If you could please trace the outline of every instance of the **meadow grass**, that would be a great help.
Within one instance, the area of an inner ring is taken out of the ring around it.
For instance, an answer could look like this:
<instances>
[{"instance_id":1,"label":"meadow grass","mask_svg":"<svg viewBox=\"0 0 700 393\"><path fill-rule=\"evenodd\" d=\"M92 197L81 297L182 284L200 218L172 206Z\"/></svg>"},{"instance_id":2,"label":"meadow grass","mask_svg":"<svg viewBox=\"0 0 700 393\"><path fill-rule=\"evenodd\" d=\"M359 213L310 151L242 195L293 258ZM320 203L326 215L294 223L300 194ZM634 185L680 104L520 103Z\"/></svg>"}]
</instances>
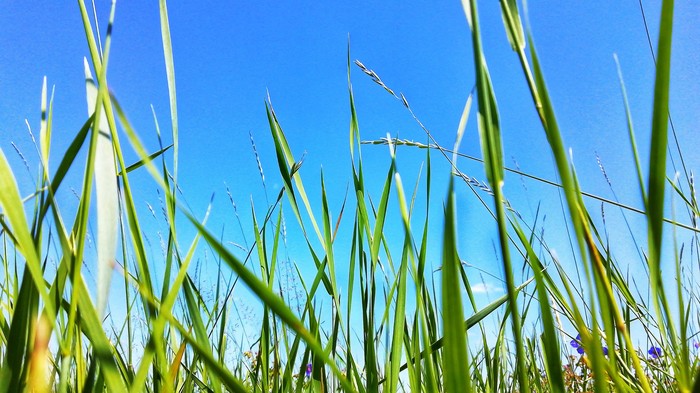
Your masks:
<instances>
[{"instance_id":1,"label":"meadow grass","mask_svg":"<svg viewBox=\"0 0 700 393\"><path fill-rule=\"evenodd\" d=\"M35 192L23 199L4 152L0 152L0 213L3 279L0 283L0 391L73 392L82 391L345 392L472 392L700 391L697 283L682 281L687 257L661 254L664 229L692 232L692 247L698 247L697 227L665 218L671 192L693 219L699 215L692 176L685 172L681 181L667 178L668 110L673 1L663 1L658 47L649 168L641 167L622 78L620 82L644 209L637 209L581 191L575 170L565 149L531 34L523 28L516 0L500 1L507 36L519 61L557 169L558 183L521 173L535 181L555 186L563 196L564 213L582 281L574 280L537 232L537 224L524 221L502 191L505 168L497 102L483 49L476 1L462 1L471 31L476 84L466 103L453 149L441 147L414 114L407 98L388 87L376 73L357 60L356 66L401 103L427 134L428 144L392 138L362 141L351 81L352 62L348 48L347 71L350 115L351 190L336 218L332 217L324 178L309 188L321 192L321 206L312 206L301 175L301 160L294 156L270 100L265 104L282 185L263 217L253 216L254 244L242 259L207 228L207 217L197 218L180 200L178 192L178 126L174 64L166 3L160 0L160 19L169 93L173 144L151 153L144 147L115 96L108 91L107 75L113 7L103 47L99 46L84 2L78 1L90 54L85 64L88 117L55 169L49 170L53 110L45 80L42 92L42 118L37 146L41 159ZM469 187L493 216L498 229L498 250L507 293L480 308L457 249L455 188ZM591 217L584 199L592 199L646 217L648 239L641 262L648 268L649 303L636 291ZM163 260L150 257L129 176L135 171L148 171L165 197L166 232ZM287 216L296 221L309 251L306 265L316 270L308 283L298 271L291 272L300 296L295 299L282 282L283 221ZM260 301L259 329L245 331L250 344L236 358L226 357L232 344L226 333L236 321L233 293L242 282ZM458 170L459 143L475 100L482 158L466 157L483 162L486 184ZM380 195L368 195L361 150L363 143L389 145L389 165ZM396 158L397 148L425 149L425 183L418 182L412 193L406 190ZM430 279L428 216L433 206L444 207L439 281ZM75 217L63 216L55 196L69 171L81 167L84 174ZM194 274L198 248L205 243L220 263L211 297ZM90 222L97 223L97 291L93 299L83 273ZM113 270L124 282L125 320L105 316ZM431 187L431 159L448 161L452 171L445 199L436 198ZM393 209L399 212L402 237L390 238L385 231ZM652 347L637 348L629 326L642 326ZM122 138L141 158L128 166L122 153ZM197 235L186 243L178 235L178 227L194 225ZM413 207L419 192L426 201L424 212ZM675 270L662 273L669 285L662 285L661 261ZM347 269L348 282L338 282L339 269ZM162 280L155 280L154 265L163 266ZM343 243L350 255L339 255L333 250ZM340 222L351 222L351 231L338 231ZM498 328L494 332L484 321L496 318ZM76 158L86 151L84 167ZM535 330L524 328L530 320Z\"/></svg>"}]
</instances>

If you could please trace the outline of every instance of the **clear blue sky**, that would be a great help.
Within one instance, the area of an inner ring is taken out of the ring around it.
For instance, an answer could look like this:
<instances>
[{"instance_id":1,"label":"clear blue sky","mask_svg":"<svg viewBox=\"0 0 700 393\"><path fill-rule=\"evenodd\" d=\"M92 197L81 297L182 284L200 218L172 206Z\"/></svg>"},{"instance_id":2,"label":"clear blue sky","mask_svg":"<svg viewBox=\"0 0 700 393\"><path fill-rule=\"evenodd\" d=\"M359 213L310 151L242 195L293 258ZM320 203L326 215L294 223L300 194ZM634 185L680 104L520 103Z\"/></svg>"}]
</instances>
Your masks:
<instances>
[{"instance_id":1,"label":"clear blue sky","mask_svg":"<svg viewBox=\"0 0 700 393\"><path fill-rule=\"evenodd\" d=\"M346 83L346 46L350 35L352 56L377 72L389 87L404 94L421 120L443 146L452 146L463 105L474 82L470 34L460 2L373 2L367 1L299 2L170 2L169 9L176 75L180 136L180 185L192 209L201 217L212 193L216 193L211 229L224 232L225 241L244 243L225 193L225 182L230 188L246 228L250 228L250 199L255 200L258 215L264 214L264 197L248 134L253 132L265 171L269 196L275 196L280 186L264 106L267 91L296 156L306 153L302 174L313 200L319 201L319 168L324 168L333 213L337 215L350 176L348 140L349 110ZM571 146L583 190L612 198L596 161L597 152L621 201L640 207L613 53L619 56L627 86L642 157L647 158L654 69L638 0L569 2L547 1L529 3L529 19L567 148ZM0 2L0 145L12 164L25 195L32 189L32 182L10 143L15 143L35 169L38 162L24 122L25 118L38 133L42 77L55 89L52 167L87 117L82 59L88 51L77 5L60 2L5 2ZM154 107L168 142L169 113L157 2L118 2L107 81L150 150L158 149L150 106ZM538 176L554 179L552 161L515 56L507 42L497 2L481 1L480 12L487 57L500 109L506 163ZM673 48L671 111L690 169L699 168L697 129L700 122L700 23L700 2L680 1L676 5ZM390 134L420 141L427 139L401 105L353 66L353 80L362 138L376 139ZM495 274L500 274L492 246L493 228L474 196L463 185L458 191L461 257ZM558 198L549 187L526 181L527 195L517 175L507 175L505 193L527 220L539 200L548 210L548 232L559 241ZM364 151L371 189L377 199L389 163L386 146L364 146ZM433 225L439 235L441 203L446 187L447 165L434 154ZM402 149L399 167L407 187L411 187L425 152ZM151 220L145 204L160 205L146 171L133 177L145 201L139 206L146 221ZM461 152L480 156L475 118L472 114ZM643 1L652 40L656 45L660 1ZM459 165L466 174L484 181L483 167L463 159ZM104 33L110 2L98 1L97 13ZM298 230L292 215L286 216L290 234ZM73 172L71 186L79 189L79 172ZM67 189L63 195L68 206L76 203ZM599 221L599 205L591 202L591 210ZM157 235L149 235L155 251L159 249ZM624 229L610 235L625 240ZM290 244L291 255L304 249ZM149 223L163 230L162 221ZM294 261L304 264L302 253Z\"/></svg>"}]
</instances>

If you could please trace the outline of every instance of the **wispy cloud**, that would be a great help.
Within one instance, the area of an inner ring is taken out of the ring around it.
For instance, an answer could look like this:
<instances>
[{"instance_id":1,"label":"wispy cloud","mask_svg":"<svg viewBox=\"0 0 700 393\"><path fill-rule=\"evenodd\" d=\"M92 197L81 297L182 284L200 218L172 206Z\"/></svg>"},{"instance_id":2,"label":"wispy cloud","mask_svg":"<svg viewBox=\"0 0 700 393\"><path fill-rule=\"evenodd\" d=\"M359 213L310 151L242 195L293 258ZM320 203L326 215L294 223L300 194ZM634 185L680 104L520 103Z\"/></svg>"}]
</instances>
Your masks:
<instances>
[{"instance_id":1,"label":"wispy cloud","mask_svg":"<svg viewBox=\"0 0 700 393\"><path fill-rule=\"evenodd\" d=\"M497 293L503 292L503 288L489 283L477 283L471 287L472 291L476 294Z\"/></svg>"}]
</instances>

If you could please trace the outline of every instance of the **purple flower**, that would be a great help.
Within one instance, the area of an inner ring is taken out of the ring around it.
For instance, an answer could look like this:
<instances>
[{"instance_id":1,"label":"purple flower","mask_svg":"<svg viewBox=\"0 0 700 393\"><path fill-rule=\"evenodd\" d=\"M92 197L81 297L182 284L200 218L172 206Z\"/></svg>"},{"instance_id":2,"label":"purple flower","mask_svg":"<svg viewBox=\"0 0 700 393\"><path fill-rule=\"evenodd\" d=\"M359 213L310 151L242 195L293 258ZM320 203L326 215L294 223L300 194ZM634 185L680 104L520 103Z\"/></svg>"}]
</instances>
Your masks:
<instances>
[{"instance_id":1,"label":"purple flower","mask_svg":"<svg viewBox=\"0 0 700 393\"><path fill-rule=\"evenodd\" d=\"M580 334L578 334L575 339L571 340L570 343L571 346L576 349L579 354L583 354L585 352L581 343L580 340L581 339Z\"/></svg>"},{"instance_id":2,"label":"purple flower","mask_svg":"<svg viewBox=\"0 0 700 393\"><path fill-rule=\"evenodd\" d=\"M694 347L696 350L700 348L700 341L695 341L694 343Z\"/></svg>"},{"instance_id":3,"label":"purple flower","mask_svg":"<svg viewBox=\"0 0 700 393\"><path fill-rule=\"evenodd\" d=\"M312 369L312 364L310 363L308 363L306 367L306 371L305 374L307 378L311 375Z\"/></svg>"},{"instance_id":4,"label":"purple flower","mask_svg":"<svg viewBox=\"0 0 700 393\"><path fill-rule=\"evenodd\" d=\"M653 346L649 348L648 353L652 359L657 359L662 356L662 349L659 347L655 347Z\"/></svg>"},{"instance_id":5,"label":"purple flower","mask_svg":"<svg viewBox=\"0 0 700 393\"><path fill-rule=\"evenodd\" d=\"M575 339L571 340L570 343L571 346L576 349L579 354L584 355L585 351L582 344L580 340L581 340L580 334L578 334ZM608 356L608 348L604 346L603 345L602 350L602 351L605 356Z\"/></svg>"}]
</instances>

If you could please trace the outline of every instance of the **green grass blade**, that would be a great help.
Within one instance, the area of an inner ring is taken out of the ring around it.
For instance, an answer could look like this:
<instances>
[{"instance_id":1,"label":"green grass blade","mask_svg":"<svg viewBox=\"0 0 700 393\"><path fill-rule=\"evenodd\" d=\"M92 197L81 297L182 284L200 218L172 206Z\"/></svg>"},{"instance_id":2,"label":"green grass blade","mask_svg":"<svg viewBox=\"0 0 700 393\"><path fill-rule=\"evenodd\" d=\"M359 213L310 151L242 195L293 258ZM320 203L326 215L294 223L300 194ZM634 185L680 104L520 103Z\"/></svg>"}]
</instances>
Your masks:
<instances>
[{"instance_id":1,"label":"green grass blade","mask_svg":"<svg viewBox=\"0 0 700 393\"><path fill-rule=\"evenodd\" d=\"M650 287L653 305L658 319L663 341L666 337L675 353L678 345L675 335L676 331L673 320L669 315L669 310L663 285L660 265L661 260L666 174L666 164L668 137L669 94L671 59L671 47L674 0L665 0L662 5L656 68L656 75L654 91L654 103L652 120L648 183L648 201L647 210L648 234ZM683 382L687 383L687 379L680 375Z\"/></svg>"},{"instance_id":2,"label":"green grass blade","mask_svg":"<svg viewBox=\"0 0 700 393\"><path fill-rule=\"evenodd\" d=\"M616 64L622 94L623 102L625 109L629 137L635 165L639 187L644 205L646 211L647 201L647 196L644 183L641 165L638 152L632 119L627 96L626 88L625 86L619 61L615 53L614 57Z\"/></svg>"},{"instance_id":3,"label":"green grass blade","mask_svg":"<svg viewBox=\"0 0 700 393\"><path fill-rule=\"evenodd\" d=\"M610 284L604 271L600 255L591 234L588 222L584 219L587 213L580 197L581 193L572 168L569 163L558 127L552 104L548 94L545 82L531 35L528 35L530 52L533 63L533 70L543 114L543 124L550 148L554 156L559 176L561 180L569 211L571 224L575 230L576 237L580 254L589 258L595 274L596 290L605 289L605 299L610 303L616 325L624 339L629 349L634 347L629 333L623 320ZM631 350L630 354L639 383L643 391L650 392L651 388L648 380L643 372L639 358L635 351ZM576 323L579 331L584 331L585 325L579 315ZM587 262L584 266L588 272L591 267ZM589 341L586 334L584 340L584 345ZM597 378L595 383L601 383ZM591 289L593 284L589 282Z\"/></svg>"},{"instance_id":4,"label":"green grass blade","mask_svg":"<svg viewBox=\"0 0 700 393\"><path fill-rule=\"evenodd\" d=\"M53 316L57 315L50 301L44 280L40 259L31 236L15 178L3 151L0 149L0 207L2 207L4 218L12 227L12 236L20 253L24 256L26 262L26 266L37 288L39 294L49 314ZM50 320L53 328L54 321L52 317Z\"/></svg>"},{"instance_id":5,"label":"green grass blade","mask_svg":"<svg viewBox=\"0 0 700 393\"><path fill-rule=\"evenodd\" d=\"M509 300L509 308L512 315L512 331L516 354L516 373L520 391L529 391L527 374L526 376L524 346L522 341L521 322L517 302L513 272L511 265L507 229L507 221L503 204L505 199L502 193L504 174L504 166L497 105L482 47L480 27L476 0L467 1L463 0L462 4L466 14L471 21L473 56L476 69L478 108L478 126L487 179L493 191L499 235L499 241Z\"/></svg>"},{"instance_id":6,"label":"green grass blade","mask_svg":"<svg viewBox=\"0 0 700 393\"><path fill-rule=\"evenodd\" d=\"M371 242L370 257L372 262L376 262L378 258L380 246L382 242L382 237L384 230L384 226L388 204L392 181L394 177L394 164L393 161L387 175L382 192L378 209L376 215L375 225Z\"/></svg>"},{"instance_id":7,"label":"green grass blade","mask_svg":"<svg viewBox=\"0 0 700 393\"><path fill-rule=\"evenodd\" d=\"M445 216L442 267L442 298L443 320L445 347L442 354L443 377L445 390L449 392L471 392L472 388L468 355L466 335L464 329L464 322L461 288L458 270L460 262L457 252L455 220L455 197L453 191L453 180L451 176L448 191L448 201Z\"/></svg>"},{"instance_id":8,"label":"green grass blade","mask_svg":"<svg viewBox=\"0 0 700 393\"><path fill-rule=\"evenodd\" d=\"M545 279L543 277L543 269L539 269L538 266L534 266L533 270L540 309L540 313L543 330L543 338L545 369L547 373L549 385L552 391L566 391L562 374L561 353L559 342L559 335L556 330ZM541 265L536 254L531 245L531 241L526 236L522 229L519 225L515 224L514 228L521 242L526 249L528 257L533 265Z\"/></svg>"},{"instance_id":9,"label":"green grass blade","mask_svg":"<svg viewBox=\"0 0 700 393\"><path fill-rule=\"evenodd\" d=\"M525 47L525 39L522 24L517 5L516 0L501 0L500 2L504 24L506 27L506 31L509 42L514 51L522 51Z\"/></svg>"},{"instance_id":10,"label":"green grass blade","mask_svg":"<svg viewBox=\"0 0 700 393\"><path fill-rule=\"evenodd\" d=\"M387 370L388 378L387 391L397 391L399 380L399 373L401 362L402 347L404 343L404 331L406 320L406 301L407 281L408 261L411 254L412 257L412 246L411 242L409 214L403 187L400 175L396 172L395 177L396 189L405 230L404 249L402 256L397 279L397 289L393 321L393 328L389 360Z\"/></svg>"},{"instance_id":11,"label":"green grass blade","mask_svg":"<svg viewBox=\"0 0 700 393\"><path fill-rule=\"evenodd\" d=\"M146 161L152 161L156 158L160 156L175 145L171 144L166 147L159 150L155 152L148 156L147 160L140 160L132 164L125 168L124 173L129 173L143 166ZM117 174L120 176L123 175L121 171Z\"/></svg>"},{"instance_id":12,"label":"green grass blade","mask_svg":"<svg viewBox=\"0 0 700 393\"><path fill-rule=\"evenodd\" d=\"M178 176L179 138L178 125L177 104L174 63L169 21L166 0L159 0L159 10L161 26L161 32L166 70L169 97L173 140L173 148L174 182L177 183Z\"/></svg>"},{"instance_id":13,"label":"green grass blade","mask_svg":"<svg viewBox=\"0 0 700 393\"><path fill-rule=\"evenodd\" d=\"M294 212L305 234L304 225L299 212L295 194L292 187L292 179L296 187L297 191L304 205L318 239L322 244L324 243L322 235L315 218L309 202L300 176L294 176L302 164L295 161L292 153L286 138L271 104L268 99L266 103L266 107L269 123L276 149L279 168L285 184L285 188Z\"/></svg>"},{"instance_id":14,"label":"green grass blade","mask_svg":"<svg viewBox=\"0 0 700 393\"><path fill-rule=\"evenodd\" d=\"M302 337L309 346L315 355L319 357L323 362L329 366L342 385L344 390L350 392L354 391L349 383L338 368L334 361L329 358L315 338L304 326L301 322L288 307L281 298L268 288L266 283L263 282L247 269L243 263L231 253L204 228L195 218L185 211L187 217L206 241L239 276L264 304L265 304L277 315L293 330Z\"/></svg>"}]
</instances>

